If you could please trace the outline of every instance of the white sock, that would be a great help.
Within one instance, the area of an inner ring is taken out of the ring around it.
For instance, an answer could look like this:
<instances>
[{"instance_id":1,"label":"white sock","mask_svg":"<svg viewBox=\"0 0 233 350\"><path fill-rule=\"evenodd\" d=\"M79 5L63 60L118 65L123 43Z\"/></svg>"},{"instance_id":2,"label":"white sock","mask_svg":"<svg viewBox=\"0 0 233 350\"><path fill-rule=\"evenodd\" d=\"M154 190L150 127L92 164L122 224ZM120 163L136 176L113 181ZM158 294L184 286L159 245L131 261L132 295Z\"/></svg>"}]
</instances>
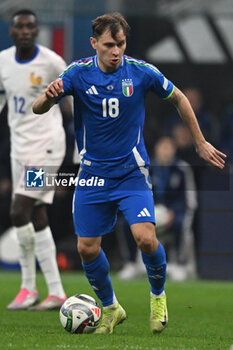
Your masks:
<instances>
[{"instance_id":1,"label":"white sock","mask_svg":"<svg viewBox=\"0 0 233 350\"><path fill-rule=\"evenodd\" d=\"M151 297L155 298L158 297L163 297L165 295L165 291L164 291L158 295L154 294L151 292Z\"/></svg>"},{"instance_id":2,"label":"white sock","mask_svg":"<svg viewBox=\"0 0 233 350\"><path fill-rule=\"evenodd\" d=\"M53 237L49 225L46 228L40 231L36 232L35 238L36 244L36 249L35 247L36 254L40 267L44 275L48 288L48 294L56 296L61 298L65 296L65 293L61 281L60 275L57 264L56 255L56 249Z\"/></svg>"},{"instance_id":3,"label":"white sock","mask_svg":"<svg viewBox=\"0 0 233 350\"><path fill-rule=\"evenodd\" d=\"M115 308L118 304L118 301L115 295L115 294L114 292L113 299L113 303L107 306L104 306L103 309Z\"/></svg>"},{"instance_id":4,"label":"white sock","mask_svg":"<svg viewBox=\"0 0 233 350\"><path fill-rule=\"evenodd\" d=\"M21 288L27 288L31 292L35 291L36 274L35 251L35 231L32 223L29 223L20 227L16 227L16 232L19 244L19 260L21 267L21 277L22 281L21 284Z\"/></svg>"}]
</instances>

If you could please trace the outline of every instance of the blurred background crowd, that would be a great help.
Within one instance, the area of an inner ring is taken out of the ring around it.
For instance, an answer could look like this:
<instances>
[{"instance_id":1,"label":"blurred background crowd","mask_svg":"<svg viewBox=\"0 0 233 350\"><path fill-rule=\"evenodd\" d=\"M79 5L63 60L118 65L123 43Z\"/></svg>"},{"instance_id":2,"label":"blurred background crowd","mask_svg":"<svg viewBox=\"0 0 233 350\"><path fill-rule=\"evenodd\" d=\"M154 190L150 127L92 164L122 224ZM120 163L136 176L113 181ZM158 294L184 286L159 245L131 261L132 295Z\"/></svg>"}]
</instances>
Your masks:
<instances>
[{"instance_id":1,"label":"blurred background crowd","mask_svg":"<svg viewBox=\"0 0 233 350\"><path fill-rule=\"evenodd\" d=\"M233 201L231 181L231 173L233 150L233 19L233 0L165 0L87 0L83 2L76 0L57 1L47 0L16 0L0 0L0 51L12 45L8 32L10 17L17 9L29 8L36 12L39 19L40 33L38 42L54 50L64 58L68 64L77 58L94 55L88 40L91 35L91 21L102 13L118 11L125 16L132 29L126 52L130 56L146 60L158 67L164 75L182 90L188 98L195 112L203 133L208 140L228 155L226 169L222 171L213 169L202 162L197 155L189 132L172 106L149 94L147 98L147 107L144 134L145 141L151 161L151 175L155 200L155 211L159 238L165 245L168 258L168 275L175 280L181 280L198 277L210 279L233 279ZM50 221L57 248L59 267L64 270L78 269L82 266L77 253L71 213L73 188L57 188L53 205L49 209ZM9 212L11 193L11 183L9 149L9 132L7 124L7 105L0 116L0 259L3 269L12 251L12 264L16 253L12 248L12 242L6 239L11 231ZM124 219L120 214L114 234L104 237L103 246L113 267L123 279L134 278L144 273L141 258ZM67 152L62 167L62 172L78 172L79 162L74 160L74 145L73 122L67 119L64 111L64 126L67 137Z\"/></svg>"}]
</instances>

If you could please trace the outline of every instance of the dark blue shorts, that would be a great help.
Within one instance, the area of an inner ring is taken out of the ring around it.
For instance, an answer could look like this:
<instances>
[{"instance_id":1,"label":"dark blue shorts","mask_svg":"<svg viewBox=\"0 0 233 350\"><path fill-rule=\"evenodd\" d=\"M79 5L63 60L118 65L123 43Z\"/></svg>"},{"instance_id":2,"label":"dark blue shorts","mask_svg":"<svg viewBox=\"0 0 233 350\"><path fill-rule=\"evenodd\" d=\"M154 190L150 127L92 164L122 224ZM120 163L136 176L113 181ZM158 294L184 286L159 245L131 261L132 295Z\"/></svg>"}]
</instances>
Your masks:
<instances>
[{"instance_id":1,"label":"dark blue shorts","mask_svg":"<svg viewBox=\"0 0 233 350\"><path fill-rule=\"evenodd\" d=\"M151 222L155 223L153 195L151 189L151 182L148 169L144 167L135 170L126 176L121 178L110 178L95 176L88 173L83 170L80 172L78 181L74 195L73 208L73 216L75 232L78 236L87 237L95 237L104 235L113 231L116 223L118 209L122 212L129 225L142 222Z\"/></svg>"}]
</instances>

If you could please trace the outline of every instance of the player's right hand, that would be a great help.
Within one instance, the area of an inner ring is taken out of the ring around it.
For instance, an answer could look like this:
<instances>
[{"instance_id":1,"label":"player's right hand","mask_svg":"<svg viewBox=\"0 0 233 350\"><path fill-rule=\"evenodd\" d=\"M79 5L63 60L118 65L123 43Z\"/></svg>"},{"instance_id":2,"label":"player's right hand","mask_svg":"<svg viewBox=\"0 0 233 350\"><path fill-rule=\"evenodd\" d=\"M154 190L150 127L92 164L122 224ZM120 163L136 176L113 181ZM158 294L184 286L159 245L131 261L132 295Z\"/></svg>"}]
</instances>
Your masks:
<instances>
[{"instance_id":1,"label":"player's right hand","mask_svg":"<svg viewBox=\"0 0 233 350\"><path fill-rule=\"evenodd\" d=\"M206 141L204 141L200 146L196 148L199 155L202 158L211 164L220 169L223 169L225 165L225 159L227 156L227 155L221 152L213 146L213 145Z\"/></svg>"},{"instance_id":2,"label":"player's right hand","mask_svg":"<svg viewBox=\"0 0 233 350\"><path fill-rule=\"evenodd\" d=\"M55 99L64 93L63 86L63 82L60 78L50 83L45 90L45 94L48 99L49 100L53 100Z\"/></svg>"}]
</instances>

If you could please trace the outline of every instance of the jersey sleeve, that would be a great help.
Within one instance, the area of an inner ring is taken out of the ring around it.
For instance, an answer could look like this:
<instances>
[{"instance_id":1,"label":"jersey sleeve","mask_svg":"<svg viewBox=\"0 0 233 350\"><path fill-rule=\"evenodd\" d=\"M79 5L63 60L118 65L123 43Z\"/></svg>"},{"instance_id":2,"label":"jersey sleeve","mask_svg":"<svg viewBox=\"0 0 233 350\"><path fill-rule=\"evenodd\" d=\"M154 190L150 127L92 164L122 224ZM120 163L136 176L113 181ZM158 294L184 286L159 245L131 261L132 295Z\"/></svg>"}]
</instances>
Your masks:
<instances>
[{"instance_id":1,"label":"jersey sleeve","mask_svg":"<svg viewBox=\"0 0 233 350\"><path fill-rule=\"evenodd\" d=\"M171 96L174 90L174 84L169 80L154 66L148 63L147 68L147 74L149 75L149 79L148 83L149 85L149 89L150 89L154 92L160 97L166 100L167 99Z\"/></svg>"},{"instance_id":2,"label":"jersey sleeve","mask_svg":"<svg viewBox=\"0 0 233 350\"><path fill-rule=\"evenodd\" d=\"M63 82L63 86L64 92L63 96L68 95L73 95L73 91L72 76L73 69L74 69L76 65L75 63L71 63L59 76L59 78L61 78Z\"/></svg>"}]
</instances>

